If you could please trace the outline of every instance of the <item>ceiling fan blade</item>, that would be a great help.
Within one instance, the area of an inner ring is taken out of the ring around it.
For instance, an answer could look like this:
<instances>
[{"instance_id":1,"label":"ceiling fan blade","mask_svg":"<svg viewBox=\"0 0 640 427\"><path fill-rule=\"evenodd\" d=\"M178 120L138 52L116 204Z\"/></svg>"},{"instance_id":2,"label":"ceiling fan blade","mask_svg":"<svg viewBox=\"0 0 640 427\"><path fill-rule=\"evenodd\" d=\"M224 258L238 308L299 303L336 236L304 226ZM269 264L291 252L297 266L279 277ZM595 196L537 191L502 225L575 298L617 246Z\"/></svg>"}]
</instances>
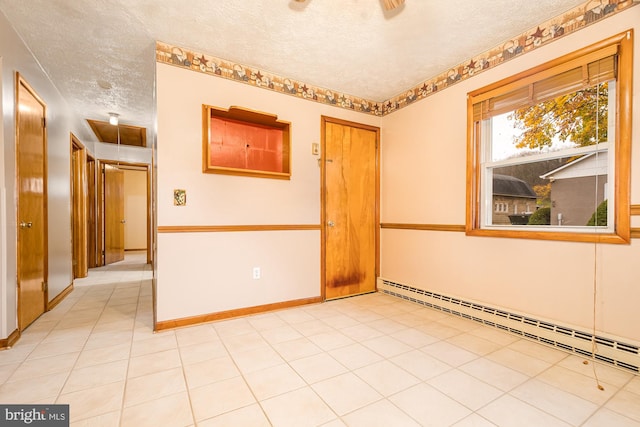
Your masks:
<instances>
[{"instance_id":1,"label":"ceiling fan blade","mask_svg":"<svg viewBox=\"0 0 640 427\"><path fill-rule=\"evenodd\" d=\"M383 2L385 10L392 10L403 4L404 4L405 0L383 0Z\"/></svg>"},{"instance_id":2,"label":"ceiling fan blade","mask_svg":"<svg viewBox=\"0 0 640 427\"><path fill-rule=\"evenodd\" d=\"M396 8L400 6L405 3L405 0L383 0L384 9L388 11ZM297 2L303 2L307 0L305 0L293 0ZM640 1L640 0L633 0L636 1Z\"/></svg>"}]
</instances>

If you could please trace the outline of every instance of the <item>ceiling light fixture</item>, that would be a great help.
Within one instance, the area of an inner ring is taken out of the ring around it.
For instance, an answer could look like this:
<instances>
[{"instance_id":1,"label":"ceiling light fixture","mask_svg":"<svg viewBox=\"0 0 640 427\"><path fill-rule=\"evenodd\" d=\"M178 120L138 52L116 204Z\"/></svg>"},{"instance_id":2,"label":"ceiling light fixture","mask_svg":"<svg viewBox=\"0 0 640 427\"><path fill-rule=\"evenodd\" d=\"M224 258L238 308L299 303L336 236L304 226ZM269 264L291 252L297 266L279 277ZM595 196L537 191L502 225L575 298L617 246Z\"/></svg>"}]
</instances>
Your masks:
<instances>
[{"instance_id":1,"label":"ceiling light fixture","mask_svg":"<svg viewBox=\"0 0 640 427\"><path fill-rule=\"evenodd\" d=\"M119 114L115 113L109 113L109 123L114 126L117 126L119 122Z\"/></svg>"}]
</instances>

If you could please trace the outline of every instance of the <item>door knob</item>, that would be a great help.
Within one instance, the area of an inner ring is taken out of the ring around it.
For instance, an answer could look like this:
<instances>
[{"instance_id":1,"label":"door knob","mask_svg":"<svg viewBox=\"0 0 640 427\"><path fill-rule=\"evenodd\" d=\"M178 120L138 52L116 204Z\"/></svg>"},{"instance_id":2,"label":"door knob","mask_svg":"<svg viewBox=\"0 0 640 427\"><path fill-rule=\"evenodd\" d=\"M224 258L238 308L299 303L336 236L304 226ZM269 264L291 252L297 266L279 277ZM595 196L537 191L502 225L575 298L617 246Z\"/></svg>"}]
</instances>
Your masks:
<instances>
[{"instance_id":1,"label":"door knob","mask_svg":"<svg viewBox=\"0 0 640 427\"><path fill-rule=\"evenodd\" d=\"M334 221L329 220L327 224L330 227L334 227L335 225Z\"/></svg>"},{"instance_id":2,"label":"door knob","mask_svg":"<svg viewBox=\"0 0 640 427\"><path fill-rule=\"evenodd\" d=\"M31 228L32 226L32 222L26 222L22 221L24 222L20 222L20 228Z\"/></svg>"}]
</instances>

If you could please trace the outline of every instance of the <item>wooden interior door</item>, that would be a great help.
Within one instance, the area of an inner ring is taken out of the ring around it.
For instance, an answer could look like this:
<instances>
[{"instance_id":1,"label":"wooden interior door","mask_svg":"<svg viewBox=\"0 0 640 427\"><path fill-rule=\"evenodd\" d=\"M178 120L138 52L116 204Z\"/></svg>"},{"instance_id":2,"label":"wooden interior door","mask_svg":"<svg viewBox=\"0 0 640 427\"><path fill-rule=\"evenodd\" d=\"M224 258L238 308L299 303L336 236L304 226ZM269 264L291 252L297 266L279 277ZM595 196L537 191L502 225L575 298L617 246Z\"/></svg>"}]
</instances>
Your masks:
<instances>
[{"instance_id":1,"label":"wooden interior door","mask_svg":"<svg viewBox=\"0 0 640 427\"><path fill-rule=\"evenodd\" d=\"M71 202L72 224L72 269L74 278L82 278L88 276L87 252L87 189L86 180L87 176L86 171L87 159L86 150L73 134L71 140Z\"/></svg>"},{"instance_id":2,"label":"wooden interior door","mask_svg":"<svg viewBox=\"0 0 640 427\"><path fill-rule=\"evenodd\" d=\"M47 186L46 177L47 165L46 160L47 146L45 122L46 106L33 90L18 74L16 80L16 123L17 135L16 139L17 185L17 249L18 253L17 268L18 303L18 315L19 329L23 330L45 311L47 298L47 232Z\"/></svg>"},{"instance_id":3,"label":"wooden interior door","mask_svg":"<svg viewBox=\"0 0 640 427\"><path fill-rule=\"evenodd\" d=\"M104 240L105 244L105 264L110 264L115 262L124 260L124 225L125 221L124 214L124 171L118 169L109 165L104 165L104 217L105 223L104 230L105 236Z\"/></svg>"},{"instance_id":4,"label":"wooden interior door","mask_svg":"<svg viewBox=\"0 0 640 427\"><path fill-rule=\"evenodd\" d=\"M378 202L379 185L378 156L379 128L323 117L322 121L323 139L323 179L324 291L325 300L375 291L378 272L378 231L379 225Z\"/></svg>"}]
</instances>

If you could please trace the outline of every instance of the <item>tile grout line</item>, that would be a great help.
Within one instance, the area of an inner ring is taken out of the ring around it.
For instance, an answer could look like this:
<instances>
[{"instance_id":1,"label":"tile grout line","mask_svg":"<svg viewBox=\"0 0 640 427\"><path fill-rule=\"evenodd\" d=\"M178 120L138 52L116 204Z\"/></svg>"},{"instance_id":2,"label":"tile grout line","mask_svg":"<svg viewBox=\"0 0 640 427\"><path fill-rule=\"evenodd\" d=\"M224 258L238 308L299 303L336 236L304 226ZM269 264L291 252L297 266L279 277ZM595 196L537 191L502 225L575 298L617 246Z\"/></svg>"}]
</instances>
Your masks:
<instances>
[{"instance_id":1,"label":"tile grout line","mask_svg":"<svg viewBox=\"0 0 640 427\"><path fill-rule=\"evenodd\" d=\"M138 315L140 308L140 295L142 291L141 283L145 280L141 278L138 293L138 298L134 320L132 327L129 349L127 361L127 367L125 371L124 385L121 398L120 407L119 421L119 425L123 425L125 408L124 405L128 382L129 376L129 371L131 364L132 354L136 327L135 327Z\"/></svg>"},{"instance_id":2,"label":"tile grout line","mask_svg":"<svg viewBox=\"0 0 640 427\"><path fill-rule=\"evenodd\" d=\"M301 377L291 363L295 361L314 355L298 357L288 361L277 347L282 342L272 342L264 337L267 332L281 326L269 326L265 323L262 327L258 328L249 322L251 328L250 332L255 332L276 355L282 359L282 363L298 375L305 385L259 401L248 381L248 375L259 370L253 370L247 373L243 372L234 355L242 353L230 353L228 340L232 335L222 338L217 328L211 324L215 335L241 376L244 386L248 388L255 402L259 405L262 414L269 423L273 424L262 405L264 401L287 393L305 388L310 390L337 417L333 420L344 420L314 389L314 385L350 372L370 387L377 390L363 378L356 374L356 370L376 363L387 362L419 380L417 384L410 385L387 396L379 392L380 398L361 407L351 410L343 415L346 416L374 404L385 400L405 415L417 421L409 412L406 412L389 399L419 384L424 384L456 403L467 409L469 413L455 422L459 422L473 415L489 421L478 412L484 408L507 395L511 398L523 403L546 415L565 422L563 419L549 411L526 401L512 393L520 387L535 380L542 382L547 386L595 405L595 409L577 425L585 425L604 409L621 416L637 422L636 418L630 418L626 414L604 407L624 390L635 395L635 392L627 389L636 377L631 376L618 386L609 385L614 389L612 394L605 400L599 403L571 392L569 389L560 387L542 380L540 376L552 369L558 367L569 370L574 374L590 379L590 377L582 372L571 369L560 364L569 356L551 362L529 353L520 348L509 347L518 341L505 344L471 333L481 327L471 330L462 329L463 325L458 326L447 321L449 317L432 320L425 316L423 323L411 318L410 314L419 310L397 310L389 304L343 304L335 305L331 302L324 307L319 305L310 310L300 310L312 318L308 320L290 322L276 313L272 313L298 334L299 338L285 339L283 343L303 338L316 347L319 355L327 356L347 371L312 383ZM431 380L452 371L467 374L482 383L500 389L500 394L475 410L431 384ZM504 368L509 369L526 377L524 381L506 390L465 371L460 368L479 360L483 360ZM410 372L398 361L391 360L397 356L406 354L417 351L447 366L447 370L425 379ZM382 335L372 338L355 338L343 331L350 327L369 326L370 321L362 321L360 316L351 316L351 311L364 309L381 316L380 321L391 321L403 326L400 330L393 327L380 329L373 328ZM129 354L127 360L123 390L121 395L119 420L122 425L124 419L124 406L133 349L135 342L135 333L139 320L146 311L141 300L147 296L143 295L144 287L144 271L140 280L135 280L138 292L131 334L129 341ZM109 306L109 302L115 297L120 282L134 282L123 273L118 276L118 280L109 283L110 289L109 297L104 301L100 314L92 324L79 352L65 378L64 382L57 395L56 401L63 395L63 390L69 383L71 376L96 329L100 323L100 319ZM363 367L351 369L331 354L332 351L344 348L357 343L382 358L379 362L367 362ZM526 372L512 367L521 365L512 365L507 358L504 363L499 360L493 360L488 357L506 348L514 352L548 363L546 367L538 372L535 368ZM476 357L453 367L448 362L425 351L422 349L438 343L444 343L457 349L471 353ZM421 328L428 325L441 326L459 331L453 335L445 337L446 333L429 336L437 340L417 347L405 340L411 339L411 334L405 334L402 339L395 337L399 331L418 331L429 335ZM52 325L25 355L8 379L27 361L29 357L56 329L70 315L74 307L92 296L85 291L64 313L59 319L52 318ZM385 356L362 343L380 337L393 338L409 348L391 356ZM188 385L186 370L178 334L174 333L183 380L185 384L191 417L194 425L198 424L191 397L191 391ZM495 345L495 349L486 353L482 349L488 348L472 340L472 350L460 346L450 340L466 333ZM348 338L349 343L345 344L341 342L337 347L332 347L336 342L329 340L319 341L323 346L317 345L310 337L325 334L336 334ZM295 326L307 322L320 323L326 330L313 333L309 336ZM206 418L209 420L252 405L252 403ZM91 415L89 418L98 417L105 414ZM402 322L396 317L403 317ZM73 328L62 328L61 331ZM267 324L270 319L265 318ZM343 315L351 320L344 319ZM532 375L527 372L536 372ZM84 418L73 422L88 419ZM351 325L351 321L357 322ZM259 369L269 369L269 367Z\"/></svg>"},{"instance_id":3,"label":"tile grout line","mask_svg":"<svg viewBox=\"0 0 640 427\"><path fill-rule=\"evenodd\" d=\"M90 336L92 332L88 332L87 337L86 337L82 346L75 359L73 364L69 370L64 381L60 390L57 394L55 400L56 403L60 403L59 401L62 395L63 395L63 391L69 380L74 369L77 365L79 359L82 352L85 348ZM74 306L80 302L82 298L86 296L87 290L78 299L63 315L59 321L56 326L60 324L63 319L71 312ZM97 323L100 316L98 316L92 326L91 331L94 329ZM102 307L101 314L104 312L104 307ZM55 326L51 330L51 332L55 330ZM39 344L40 344L45 340L43 339ZM72 410L69 408L70 412Z\"/></svg>"},{"instance_id":4,"label":"tile grout line","mask_svg":"<svg viewBox=\"0 0 640 427\"><path fill-rule=\"evenodd\" d=\"M191 412L191 417L193 421L193 425L196 426L199 424L196 418L194 407L191 395L191 389L188 382L185 369L186 365L184 363L180 343L180 342L176 333L176 340L178 353L180 360L181 368L185 385L187 397L189 403L189 407ZM218 337L217 331L213 328L212 328Z\"/></svg>"},{"instance_id":5,"label":"tile grout line","mask_svg":"<svg viewBox=\"0 0 640 427\"><path fill-rule=\"evenodd\" d=\"M634 380L635 376L632 376L622 385L607 399L581 424L584 424L590 419L597 413L603 409L607 409L617 414L636 422L640 423L640 421L633 418L629 417L625 414L618 412L617 410L606 408L606 405L616 397L620 392L624 391L627 386ZM631 391L627 391L631 393Z\"/></svg>"}]
</instances>

